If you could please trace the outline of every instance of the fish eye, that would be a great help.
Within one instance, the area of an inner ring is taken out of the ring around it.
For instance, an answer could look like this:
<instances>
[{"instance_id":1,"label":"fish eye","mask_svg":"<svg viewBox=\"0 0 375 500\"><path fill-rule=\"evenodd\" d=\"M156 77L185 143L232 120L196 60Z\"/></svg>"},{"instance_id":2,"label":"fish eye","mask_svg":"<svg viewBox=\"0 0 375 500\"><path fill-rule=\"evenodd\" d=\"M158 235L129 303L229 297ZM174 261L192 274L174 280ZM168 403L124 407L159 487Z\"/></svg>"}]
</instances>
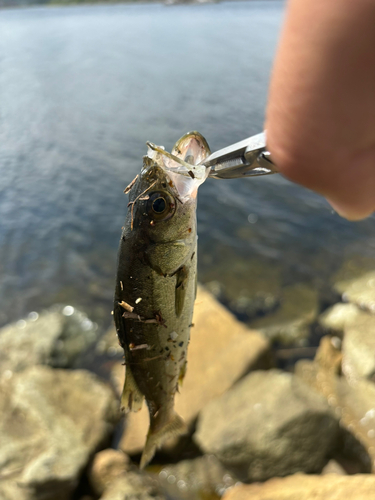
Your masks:
<instances>
[{"instance_id":1,"label":"fish eye","mask_svg":"<svg viewBox=\"0 0 375 500\"><path fill-rule=\"evenodd\" d=\"M159 197L154 200L152 204L152 208L155 213L160 214L164 212L167 207L166 201L163 197Z\"/></svg>"},{"instance_id":2,"label":"fish eye","mask_svg":"<svg viewBox=\"0 0 375 500\"><path fill-rule=\"evenodd\" d=\"M147 203L147 210L148 216L152 219L152 223L170 218L174 214L175 210L175 201L173 197L167 192L155 192L150 194Z\"/></svg>"}]
</instances>

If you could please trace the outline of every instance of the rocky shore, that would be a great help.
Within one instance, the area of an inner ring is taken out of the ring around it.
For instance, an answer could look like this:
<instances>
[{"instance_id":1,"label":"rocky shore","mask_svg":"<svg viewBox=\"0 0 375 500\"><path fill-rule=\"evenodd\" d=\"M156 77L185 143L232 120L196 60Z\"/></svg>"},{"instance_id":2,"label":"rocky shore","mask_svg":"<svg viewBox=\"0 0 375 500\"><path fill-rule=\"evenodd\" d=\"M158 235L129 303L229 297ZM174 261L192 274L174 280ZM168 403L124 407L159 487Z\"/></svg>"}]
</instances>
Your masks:
<instances>
[{"instance_id":1,"label":"rocky shore","mask_svg":"<svg viewBox=\"0 0 375 500\"><path fill-rule=\"evenodd\" d=\"M373 500L375 496L375 299L375 273L370 270L355 278L337 280L332 287L332 294L338 301L321 313L316 294L303 288L286 290L283 296L292 302L306 298L299 317L268 297L258 297L256 305L244 300L242 305L252 310L262 301L268 308L256 331L243 324L205 288L199 287L189 349L187 374L181 392L176 398L176 408L190 427L188 435L166 442L146 472L140 472L137 465L148 428L147 408L125 417L119 412L119 398L125 375L121 351L113 327L103 336L84 314L67 305L58 305L0 329L0 500L142 500L222 498L226 500L337 500ZM284 334L290 333L289 350L304 348L299 342L313 324L321 332L319 346L315 353L282 371L274 346Z\"/></svg>"}]
</instances>

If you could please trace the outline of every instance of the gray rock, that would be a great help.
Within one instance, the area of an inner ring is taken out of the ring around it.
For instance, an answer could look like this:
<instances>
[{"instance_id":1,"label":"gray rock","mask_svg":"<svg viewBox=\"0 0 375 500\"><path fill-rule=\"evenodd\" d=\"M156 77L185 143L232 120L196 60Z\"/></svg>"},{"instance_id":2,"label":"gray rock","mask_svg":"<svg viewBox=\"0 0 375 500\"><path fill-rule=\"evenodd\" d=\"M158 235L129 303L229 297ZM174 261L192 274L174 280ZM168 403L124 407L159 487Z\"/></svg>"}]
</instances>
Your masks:
<instances>
[{"instance_id":1,"label":"gray rock","mask_svg":"<svg viewBox=\"0 0 375 500\"><path fill-rule=\"evenodd\" d=\"M338 424L323 397L317 394L293 375L276 370L253 372L220 397L208 404L202 411L199 418L195 440L206 453L215 453L222 463L236 471L242 480L262 481L274 476L281 476L291 474L297 471L312 472L320 471L324 465L327 454L335 445L338 433Z\"/></svg>"},{"instance_id":2,"label":"gray rock","mask_svg":"<svg viewBox=\"0 0 375 500\"><path fill-rule=\"evenodd\" d=\"M355 278L337 282L334 287L337 292L341 294L344 300L351 302L357 305L361 308L367 310L372 313L375 313L375 271L371 271Z\"/></svg>"},{"instance_id":3,"label":"gray rock","mask_svg":"<svg viewBox=\"0 0 375 500\"><path fill-rule=\"evenodd\" d=\"M97 340L97 325L89 320L85 314L76 310L71 306L55 306L39 314L31 313L28 318L6 326L0 329L0 373L5 371L18 372L30 366L39 364L62 368L73 367L78 367L80 355Z\"/></svg>"},{"instance_id":4,"label":"gray rock","mask_svg":"<svg viewBox=\"0 0 375 500\"><path fill-rule=\"evenodd\" d=\"M156 481L146 474L144 473L127 472L125 476L115 479L100 498L100 500L163 500L166 498L161 492Z\"/></svg>"},{"instance_id":5,"label":"gray rock","mask_svg":"<svg viewBox=\"0 0 375 500\"><path fill-rule=\"evenodd\" d=\"M46 366L35 366L8 377L3 376L0 382L1 397L0 402L0 478L0 498L10 500L68 500L72 491L76 486L82 471L95 451L108 441L118 417L118 403L111 389L94 375L85 371L54 370Z\"/></svg>"},{"instance_id":6,"label":"gray rock","mask_svg":"<svg viewBox=\"0 0 375 500\"><path fill-rule=\"evenodd\" d=\"M274 312L250 323L250 326L258 330L270 339L279 341L285 345L292 344L305 345L308 336L310 331L309 327L316 318L318 313L318 295L316 291L302 284L298 284L286 288L283 290L279 308Z\"/></svg>"},{"instance_id":7,"label":"gray rock","mask_svg":"<svg viewBox=\"0 0 375 500\"><path fill-rule=\"evenodd\" d=\"M209 498L215 495L222 496L226 490L238 482L238 478L231 472L226 469L214 455L205 455L196 459L188 460L184 460L175 464L166 466L160 471L158 475L161 485L170 498L178 498L190 500L199 500L203 498Z\"/></svg>"}]
</instances>

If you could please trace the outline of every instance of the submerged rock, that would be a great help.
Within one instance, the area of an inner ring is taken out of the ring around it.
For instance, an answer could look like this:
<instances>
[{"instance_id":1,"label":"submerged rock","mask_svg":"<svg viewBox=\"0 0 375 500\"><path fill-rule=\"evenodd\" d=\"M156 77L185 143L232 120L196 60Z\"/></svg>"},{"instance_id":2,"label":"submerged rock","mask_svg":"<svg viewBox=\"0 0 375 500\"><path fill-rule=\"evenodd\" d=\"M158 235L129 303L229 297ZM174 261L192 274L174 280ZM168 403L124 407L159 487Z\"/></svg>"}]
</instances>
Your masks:
<instances>
[{"instance_id":1,"label":"submerged rock","mask_svg":"<svg viewBox=\"0 0 375 500\"><path fill-rule=\"evenodd\" d=\"M210 403L201 411L194 439L205 452L215 454L223 464L236 471L242 480L261 481L271 477L287 475L297 471L314 472L320 471L325 463L327 455L336 444L338 433L338 424L324 398L317 394L291 374L276 370L253 372L227 392Z\"/></svg>"},{"instance_id":2,"label":"submerged rock","mask_svg":"<svg viewBox=\"0 0 375 500\"><path fill-rule=\"evenodd\" d=\"M295 474L289 477L272 479L263 484L241 485L234 488L228 491L223 498L223 500L316 500L341 500L345 499L356 500L373 500L375 489L375 475L359 475L343 476L335 474L330 474L319 476L300 474Z\"/></svg>"},{"instance_id":3,"label":"submerged rock","mask_svg":"<svg viewBox=\"0 0 375 500\"><path fill-rule=\"evenodd\" d=\"M106 443L111 435L118 417L118 405L112 390L94 375L82 370L72 371L53 369L46 366L34 366L8 378L3 376L0 382L0 478L0 498L5 500L68 500L77 483L84 468L95 451Z\"/></svg>"},{"instance_id":4,"label":"submerged rock","mask_svg":"<svg viewBox=\"0 0 375 500\"><path fill-rule=\"evenodd\" d=\"M233 315L215 300L213 296L202 287L198 287L198 291L193 320L194 326L191 330L191 338L188 350L188 368L180 393L176 393L175 408L188 424L192 423L200 411L210 400L226 391L236 381L252 369L270 367L269 350L269 342L257 332L250 330L244 325L235 319ZM130 413L127 417L125 432L120 445L121 449L130 455L140 452L143 448L148 428L149 417L145 403L142 410L136 413ZM119 393L121 393L124 377L124 367L120 365L115 371Z\"/></svg>"},{"instance_id":5,"label":"submerged rock","mask_svg":"<svg viewBox=\"0 0 375 500\"><path fill-rule=\"evenodd\" d=\"M40 314L30 313L29 318L11 324L0 329L0 372L17 372L34 365L47 365L60 368L66 368L79 365L79 358L86 349L96 341L98 333L96 324L90 321L85 314L75 309L71 306L55 306L48 310L44 311Z\"/></svg>"},{"instance_id":6,"label":"submerged rock","mask_svg":"<svg viewBox=\"0 0 375 500\"><path fill-rule=\"evenodd\" d=\"M318 313L318 295L316 291L302 284L287 287L283 290L280 302L280 306L272 313L251 323L251 327L259 330L271 340L276 340L285 345L292 344L304 345L310 333L310 326L316 318Z\"/></svg>"}]
</instances>

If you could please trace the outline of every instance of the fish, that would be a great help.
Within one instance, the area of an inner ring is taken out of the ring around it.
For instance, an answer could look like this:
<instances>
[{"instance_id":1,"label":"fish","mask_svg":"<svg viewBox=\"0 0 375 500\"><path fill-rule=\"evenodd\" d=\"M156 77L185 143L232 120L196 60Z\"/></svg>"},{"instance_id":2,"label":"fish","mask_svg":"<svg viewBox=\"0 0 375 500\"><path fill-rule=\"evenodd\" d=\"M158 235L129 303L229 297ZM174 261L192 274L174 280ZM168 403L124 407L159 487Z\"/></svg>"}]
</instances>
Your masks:
<instances>
[{"instance_id":1,"label":"fish","mask_svg":"<svg viewBox=\"0 0 375 500\"><path fill-rule=\"evenodd\" d=\"M186 433L187 427L183 419L174 411L174 399L186 373L187 355L197 283L197 232L196 213L198 188L208 177L208 168L199 165L211 152L203 136L197 132L191 132L178 139L170 154L159 146L148 143L148 154L143 157L143 165L140 173L125 190L129 197L128 209L120 240L114 301L114 319L119 343L124 350L125 366L125 381L121 399L121 409L126 412L141 410L144 398L148 407L150 424L140 463L142 469L151 461L157 448L168 438Z\"/></svg>"}]
</instances>

